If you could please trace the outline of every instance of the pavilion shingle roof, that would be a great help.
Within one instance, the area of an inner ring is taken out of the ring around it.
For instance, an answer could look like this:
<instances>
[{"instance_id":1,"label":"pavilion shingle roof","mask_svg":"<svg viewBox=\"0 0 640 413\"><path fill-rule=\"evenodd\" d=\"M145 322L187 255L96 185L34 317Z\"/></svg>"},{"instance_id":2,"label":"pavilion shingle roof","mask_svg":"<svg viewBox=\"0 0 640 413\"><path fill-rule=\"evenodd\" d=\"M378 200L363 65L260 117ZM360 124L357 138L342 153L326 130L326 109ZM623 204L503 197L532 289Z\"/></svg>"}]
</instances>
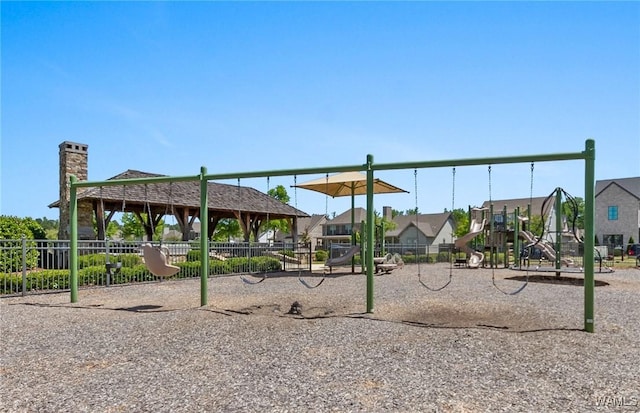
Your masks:
<instances>
[{"instance_id":1,"label":"pavilion shingle roof","mask_svg":"<svg viewBox=\"0 0 640 413\"><path fill-rule=\"evenodd\" d=\"M94 200L103 202L116 210L121 210L121 204L125 205L127 210L138 208L143 211L149 205L166 207L170 214L171 205L175 208L185 207L195 209L200 208L200 181L128 185L126 186L107 186L100 188L88 188L84 190L78 191L78 201ZM219 183L208 182L208 207L219 217L233 217L234 212L240 211L262 214L269 214L271 218L276 219L295 216L307 218L308 214L289 205L281 202L253 188ZM156 177L167 176L134 170L128 170L109 179L126 179ZM49 207L59 207L59 200L49 205Z\"/></svg>"}]
</instances>

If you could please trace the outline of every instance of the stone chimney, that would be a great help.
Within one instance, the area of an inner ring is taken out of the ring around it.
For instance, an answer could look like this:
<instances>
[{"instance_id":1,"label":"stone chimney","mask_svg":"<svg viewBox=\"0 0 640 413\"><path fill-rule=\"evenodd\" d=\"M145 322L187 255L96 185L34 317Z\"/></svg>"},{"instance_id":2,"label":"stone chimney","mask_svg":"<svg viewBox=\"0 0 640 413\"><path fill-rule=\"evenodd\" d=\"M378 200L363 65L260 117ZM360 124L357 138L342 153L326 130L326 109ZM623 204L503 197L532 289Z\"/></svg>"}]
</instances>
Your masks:
<instances>
[{"instance_id":1,"label":"stone chimney","mask_svg":"<svg viewBox=\"0 0 640 413\"><path fill-rule=\"evenodd\" d=\"M70 240L70 222L69 211L70 189L70 176L73 175L80 180L88 180L88 145L66 141L59 145L59 226L58 239L63 240ZM78 239L95 239L92 219L93 209L91 203L84 203L78 202ZM81 189L80 192L87 189Z\"/></svg>"},{"instance_id":2,"label":"stone chimney","mask_svg":"<svg viewBox=\"0 0 640 413\"><path fill-rule=\"evenodd\" d=\"M390 206L383 206L383 218L385 218L388 222L392 221L392 207Z\"/></svg>"}]
</instances>

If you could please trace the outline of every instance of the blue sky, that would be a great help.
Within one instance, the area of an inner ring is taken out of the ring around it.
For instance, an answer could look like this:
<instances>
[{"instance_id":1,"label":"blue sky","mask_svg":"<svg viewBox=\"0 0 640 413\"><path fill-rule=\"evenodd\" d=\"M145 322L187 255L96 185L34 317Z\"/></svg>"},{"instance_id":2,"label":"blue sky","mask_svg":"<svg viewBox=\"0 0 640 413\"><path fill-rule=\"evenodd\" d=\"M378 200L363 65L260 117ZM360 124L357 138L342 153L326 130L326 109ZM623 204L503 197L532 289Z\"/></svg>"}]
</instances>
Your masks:
<instances>
[{"instance_id":1,"label":"blue sky","mask_svg":"<svg viewBox=\"0 0 640 413\"><path fill-rule=\"evenodd\" d=\"M215 173L363 164L370 153L376 162L384 163L583 151L586 138L596 139L596 179L640 176L640 2L309 2L1 2L1 185L0 214L56 218L59 212L46 206L58 198L58 145L65 140L89 144L89 180L104 180L129 168L171 175L196 175L202 164ZM538 163L535 168L533 196L545 196L559 185L575 196L583 196L583 161ZM418 171L418 205L421 212L439 212L452 206L451 168ZM478 205L490 197L487 166L457 168L455 207ZM493 166L491 199L529 197L529 164ZM404 211L415 206L413 170L380 172L377 176L412 192L404 195L379 195L374 199L379 212L385 204ZM325 197L314 192L291 189L294 177L271 178L270 187L283 184L301 209L309 213L325 213ZM348 198L329 199L326 213L341 212L350 206ZM241 183L266 192L267 179L250 179ZM298 176L299 183L322 175ZM355 202L364 207L365 196Z\"/></svg>"}]
</instances>

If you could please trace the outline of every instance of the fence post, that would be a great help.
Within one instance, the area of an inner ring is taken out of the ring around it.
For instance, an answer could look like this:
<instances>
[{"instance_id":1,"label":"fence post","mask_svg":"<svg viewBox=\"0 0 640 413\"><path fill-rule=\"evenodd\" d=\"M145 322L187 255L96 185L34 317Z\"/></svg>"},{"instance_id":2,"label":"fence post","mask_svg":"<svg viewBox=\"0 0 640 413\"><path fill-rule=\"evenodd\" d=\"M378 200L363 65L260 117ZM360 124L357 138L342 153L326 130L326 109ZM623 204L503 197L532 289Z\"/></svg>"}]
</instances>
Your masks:
<instances>
[{"instance_id":1,"label":"fence post","mask_svg":"<svg viewBox=\"0 0 640 413\"><path fill-rule=\"evenodd\" d=\"M22 240L22 296L25 296L26 292L26 285L27 285L26 281L27 273L27 262L26 257L27 259L26 246L26 236L22 234L21 242Z\"/></svg>"},{"instance_id":2,"label":"fence post","mask_svg":"<svg viewBox=\"0 0 640 413\"><path fill-rule=\"evenodd\" d=\"M105 258L106 280L106 286L109 287L111 283L111 271L109 253L109 239L105 237Z\"/></svg>"}]
</instances>

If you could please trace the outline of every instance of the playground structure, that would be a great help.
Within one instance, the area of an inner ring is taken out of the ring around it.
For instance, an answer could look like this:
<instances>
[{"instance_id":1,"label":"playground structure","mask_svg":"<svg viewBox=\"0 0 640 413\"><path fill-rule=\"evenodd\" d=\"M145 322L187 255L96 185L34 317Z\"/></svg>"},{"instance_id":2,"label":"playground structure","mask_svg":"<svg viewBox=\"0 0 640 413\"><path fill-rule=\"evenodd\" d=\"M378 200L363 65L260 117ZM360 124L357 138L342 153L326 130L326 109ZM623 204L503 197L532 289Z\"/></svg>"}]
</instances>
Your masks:
<instances>
[{"instance_id":1,"label":"playground structure","mask_svg":"<svg viewBox=\"0 0 640 413\"><path fill-rule=\"evenodd\" d=\"M478 221L484 222L483 231L476 235L484 241L472 248L462 245L463 241L475 241L476 237L467 235L456 241L456 247L465 251L469 261L469 254L474 252L483 256L488 252L488 258L481 262L482 267L497 268L501 267L527 271L556 272L557 277L563 272L571 273L582 272L586 260L584 252L586 247L577 232L573 221L570 226L562 212L563 198L574 210L574 220L578 213L574 198L561 188L555 188L542 204L541 211L533 211L530 201L523 213L519 206L510 211L505 206L498 212L494 212L494 203L485 208L469 210L472 232L475 226L479 228ZM540 234L533 233L530 225L532 212L538 213L542 220ZM602 257L599 252L594 250L595 261L600 263L597 272L613 272L611 268L602 264L606 257ZM467 267L474 268L469 262Z\"/></svg>"},{"instance_id":2,"label":"playground structure","mask_svg":"<svg viewBox=\"0 0 640 413\"><path fill-rule=\"evenodd\" d=\"M450 167L478 165L509 164L513 163L582 160L585 166L585 210L584 315L584 329L589 332L594 332L594 200L595 178L595 142L587 139L584 151L568 153L512 156L491 158L473 158L435 161L422 161L382 164L374 164L372 155L367 155L365 164L301 169L208 174L206 167L201 167L199 175L177 176L99 181L78 181L75 176L70 176L70 198L69 205L70 227L70 271L71 303L78 302L78 232L77 217L78 213L77 192L79 188L172 182L200 181L200 211L201 233L208 234L208 196L207 185L209 180L217 180L327 173L332 172L366 171L366 195L367 215L365 232L364 259L366 270L366 312L372 313L374 309L374 231L374 171L387 170ZM209 269L208 254L202 254L200 269L200 304L205 307L208 302L208 283ZM209 241L207 237L200 237L200 251L209 251Z\"/></svg>"},{"instance_id":3,"label":"playground structure","mask_svg":"<svg viewBox=\"0 0 640 413\"><path fill-rule=\"evenodd\" d=\"M484 253L476 251L467 245L468 243L479 235L483 234L486 226L486 219L477 216L483 210L476 208L472 210L475 214L470 221L470 229L468 233L456 240L454 244L456 248L464 250L467 257L466 259L468 268L477 268L484 262Z\"/></svg>"}]
</instances>

